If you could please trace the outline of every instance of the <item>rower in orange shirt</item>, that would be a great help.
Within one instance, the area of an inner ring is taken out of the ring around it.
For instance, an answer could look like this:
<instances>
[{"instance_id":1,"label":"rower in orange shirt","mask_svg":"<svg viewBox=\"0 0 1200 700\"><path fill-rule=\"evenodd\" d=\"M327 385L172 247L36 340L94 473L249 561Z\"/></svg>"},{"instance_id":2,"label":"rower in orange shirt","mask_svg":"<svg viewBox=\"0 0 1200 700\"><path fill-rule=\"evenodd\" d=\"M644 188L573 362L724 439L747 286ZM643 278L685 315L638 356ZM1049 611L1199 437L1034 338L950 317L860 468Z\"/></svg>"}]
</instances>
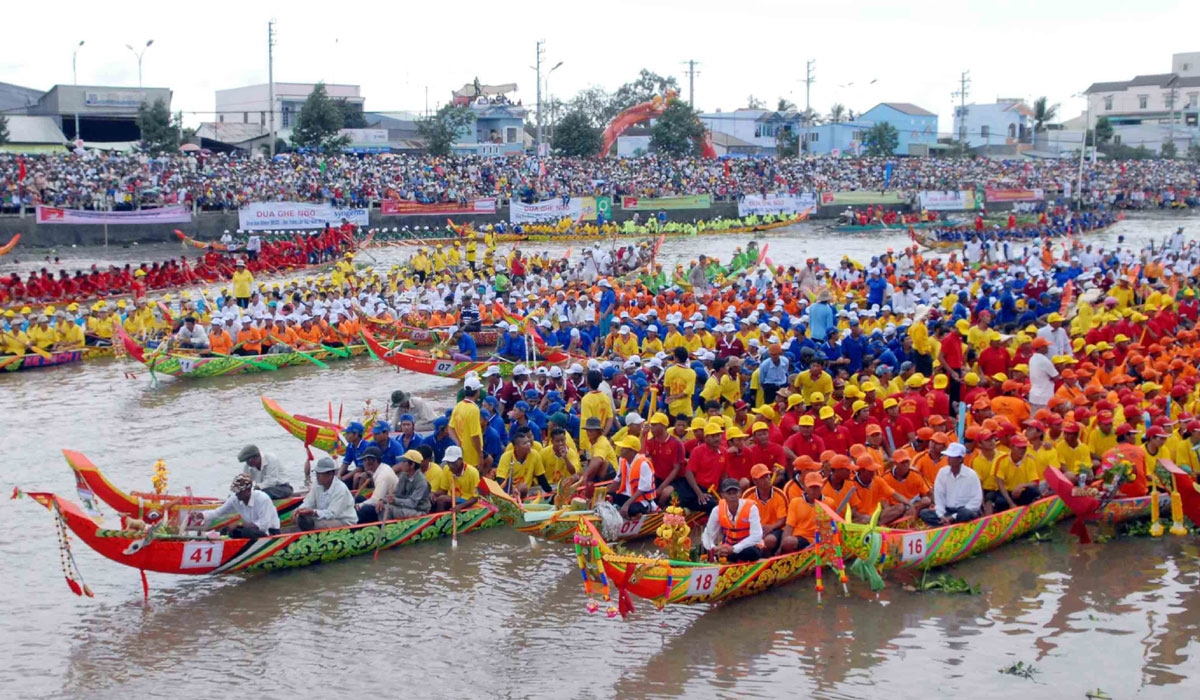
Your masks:
<instances>
[{"instance_id":1,"label":"rower in orange shirt","mask_svg":"<svg viewBox=\"0 0 1200 700\"><path fill-rule=\"evenodd\" d=\"M804 489L800 495L789 502L780 553L786 553L803 549L816 542L817 516L818 502L823 500L822 495L825 482L824 477L817 471L807 471L803 478Z\"/></svg>"},{"instance_id":2,"label":"rower in orange shirt","mask_svg":"<svg viewBox=\"0 0 1200 700\"><path fill-rule=\"evenodd\" d=\"M753 485L742 494L743 499L751 501L758 507L764 538L760 546L764 556L773 556L783 539L783 530L787 519L788 503L783 491L772 485L773 470L763 464L755 464L749 472Z\"/></svg>"},{"instance_id":3,"label":"rower in orange shirt","mask_svg":"<svg viewBox=\"0 0 1200 700\"><path fill-rule=\"evenodd\" d=\"M244 323L238 332L236 340L239 347L234 354L245 356L252 356L262 354L262 342L264 335L262 331L249 323Z\"/></svg>"},{"instance_id":4,"label":"rower in orange shirt","mask_svg":"<svg viewBox=\"0 0 1200 700\"><path fill-rule=\"evenodd\" d=\"M224 321L220 318L214 318L212 322L212 326L209 336L209 349L213 354L224 355L229 355L233 347L233 340L229 333L224 327Z\"/></svg>"},{"instance_id":5,"label":"rower in orange shirt","mask_svg":"<svg viewBox=\"0 0 1200 700\"><path fill-rule=\"evenodd\" d=\"M865 518L864 522L869 522L877 507L880 512L878 522L882 525L890 524L903 517L908 513L908 500L897 494L894 489L878 476L882 468L869 454L864 454L857 458L858 469L854 480L859 489L860 506L855 512L857 518Z\"/></svg>"},{"instance_id":6,"label":"rower in orange shirt","mask_svg":"<svg viewBox=\"0 0 1200 700\"><path fill-rule=\"evenodd\" d=\"M309 316L304 316L301 323L301 327L294 331L301 344L308 349L314 348L321 345L322 337L322 329L313 323L313 319Z\"/></svg>"},{"instance_id":7,"label":"rower in orange shirt","mask_svg":"<svg viewBox=\"0 0 1200 700\"><path fill-rule=\"evenodd\" d=\"M906 448L898 448L892 455L893 467L883 474L882 480L897 493L914 503L914 507L917 512L924 508L930 507L932 503L930 496L932 489L930 485L919 472L911 468L911 458Z\"/></svg>"}]
</instances>

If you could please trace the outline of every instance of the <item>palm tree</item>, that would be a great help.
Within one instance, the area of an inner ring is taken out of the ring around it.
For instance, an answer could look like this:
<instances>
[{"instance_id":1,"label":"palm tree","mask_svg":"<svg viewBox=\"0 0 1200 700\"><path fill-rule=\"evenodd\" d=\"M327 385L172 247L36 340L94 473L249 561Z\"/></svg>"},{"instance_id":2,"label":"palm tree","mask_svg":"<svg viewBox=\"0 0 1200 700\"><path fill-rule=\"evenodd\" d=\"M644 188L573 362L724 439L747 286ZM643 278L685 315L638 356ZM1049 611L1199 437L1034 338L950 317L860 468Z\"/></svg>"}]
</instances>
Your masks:
<instances>
[{"instance_id":1,"label":"palm tree","mask_svg":"<svg viewBox=\"0 0 1200 700\"><path fill-rule=\"evenodd\" d=\"M1034 114L1033 116L1035 128L1035 132L1040 132L1044 131L1047 124L1051 122L1056 118L1057 114L1058 105L1047 105L1047 97L1043 96L1035 99L1033 110Z\"/></svg>"},{"instance_id":2,"label":"palm tree","mask_svg":"<svg viewBox=\"0 0 1200 700\"><path fill-rule=\"evenodd\" d=\"M836 124L845 121L845 108L841 103L836 103L831 106L829 114L829 122Z\"/></svg>"}]
</instances>

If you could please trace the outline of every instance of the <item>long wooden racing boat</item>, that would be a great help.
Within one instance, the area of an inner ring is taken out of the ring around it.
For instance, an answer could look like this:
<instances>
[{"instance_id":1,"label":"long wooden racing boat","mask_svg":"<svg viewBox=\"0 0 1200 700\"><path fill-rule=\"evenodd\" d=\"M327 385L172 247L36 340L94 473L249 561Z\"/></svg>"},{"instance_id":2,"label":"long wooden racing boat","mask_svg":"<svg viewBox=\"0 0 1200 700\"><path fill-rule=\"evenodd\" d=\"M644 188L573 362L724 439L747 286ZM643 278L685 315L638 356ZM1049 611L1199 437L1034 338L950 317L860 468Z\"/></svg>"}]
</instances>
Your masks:
<instances>
[{"instance_id":1,"label":"long wooden racing boat","mask_svg":"<svg viewBox=\"0 0 1200 700\"><path fill-rule=\"evenodd\" d=\"M632 607L629 595L649 600L660 608L669 604L691 604L714 603L756 594L791 581L815 570L822 560L818 546L811 546L803 550L747 563L690 562L636 555L618 554L606 543L593 520L580 519L577 546L597 553L596 557L581 556L589 578L604 580L617 589L623 611ZM601 566L605 579L599 579Z\"/></svg>"},{"instance_id":2,"label":"long wooden racing boat","mask_svg":"<svg viewBox=\"0 0 1200 700\"><path fill-rule=\"evenodd\" d=\"M459 512L454 523L450 512L433 513L421 516L307 532L290 532L259 538L202 537L172 534L165 528L151 528L147 530L115 530L102 528L99 522L75 504L53 493L39 492L26 494L56 514L77 537L100 554L118 563L143 571L188 575L222 574L294 568L356 556L396 547L450 536L455 527L459 534L499 524L496 507L487 501Z\"/></svg>"},{"instance_id":3,"label":"long wooden racing boat","mask_svg":"<svg viewBox=\"0 0 1200 700\"><path fill-rule=\"evenodd\" d=\"M44 357L36 353L31 352L24 355L0 355L0 371L7 372L14 372L24 370L51 367L81 362L84 355L84 350L75 350L71 351L49 353L50 357Z\"/></svg>"},{"instance_id":4,"label":"long wooden racing boat","mask_svg":"<svg viewBox=\"0 0 1200 700\"><path fill-rule=\"evenodd\" d=\"M846 555L862 559L870 558L870 536L875 535L883 537L877 566L878 570L905 569L926 569L950 564L994 548L1056 522L1070 513L1063 501L1056 496L1050 496L1036 501L1028 505L1010 509L971 521L924 529L897 529L850 523L845 524L844 546Z\"/></svg>"},{"instance_id":5,"label":"long wooden racing boat","mask_svg":"<svg viewBox=\"0 0 1200 700\"><path fill-rule=\"evenodd\" d=\"M534 502L521 502L504 491L503 487L492 479L484 478L481 482L481 489L488 493L500 509L505 520L513 523L518 531L537 538L555 542L566 542L578 532L580 520L597 518L592 509L576 510L568 506ZM663 523L664 511L641 515L623 522L614 539L618 541L635 541L655 536L659 528ZM703 512L693 512L686 516L688 526L698 524L706 518Z\"/></svg>"},{"instance_id":6,"label":"long wooden racing boat","mask_svg":"<svg viewBox=\"0 0 1200 700\"><path fill-rule=\"evenodd\" d=\"M174 233L183 243L197 249L218 251L223 252L230 252L237 249L228 245L213 241L209 242L201 241L187 235L180 230L175 229Z\"/></svg>"},{"instance_id":7,"label":"long wooden racing boat","mask_svg":"<svg viewBox=\"0 0 1200 700\"><path fill-rule=\"evenodd\" d=\"M930 227L923 231L909 230L910 238L916 243L926 248L937 251L947 251L958 250L963 247L964 239L946 240L938 238L936 228ZM1073 236L1089 235L1104 232L1123 220L1123 216L1118 216L1115 220L1108 224L1074 233L1070 236L1056 235L1055 238L1069 238ZM973 233L974 229L967 227L955 227L955 231ZM1032 244L1038 244L1043 238L1039 236L1035 239L1020 239Z\"/></svg>"},{"instance_id":8,"label":"long wooden racing boat","mask_svg":"<svg viewBox=\"0 0 1200 700\"><path fill-rule=\"evenodd\" d=\"M127 492L112 484L94 464L84 454L71 450L62 451L75 477L77 493L89 514L99 512L94 504L96 499L112 508L121 516L140 519L151 525L161 522L176 520L183 513L212 509L222 504L226 498L135 492ZM295 511L303 499L303 493L294 495L274 502L282 524L288 524L294 519ZM213 523L214 528L223 527L237 518L235 516L224 521Z\"/></svg>"},{"instance_id":9,"label":"long wooden racing boat","mask_svg":"<svg viewBox=\"0 0 1200 700\"><path fill-rule=\"evenodd\" d=\"M21 234L14 234L12 238L6 243L0 246L0 257L10 252L15 248L21 237Z\"/></svg>"},{"instance_id":10,"label":"long wooden racing boat","mask_svg":"<svg viewBox=\"0 0 1200 700\"><path fill-rule=\"evenodd\" d=\"M290 434L304 442L306 448L311 446L330 454L341 454L344 450L340 435L344 427L331 421L295 414L290 414L275 401L263 395L261 399L264 408L271 417ZM369 430L372 422L372 420L364 421L364 427Z\"/></svg>"},{"instance_id":11,"label":"long wooden racing boat","mask_svg":"<svg viewBox=\"0 0 1200 700\"><path fill-rule=\"evenodd\" d=\"M862 224L837 224L827 227L832 231L840 233L876 232L880 231L903 232L910 228L917 229L924 229L947 226L946 221L934 221L932 222L897 222L889 224L880 223Z\"/></svg>"},{"instance_id":12,"label":"long wooden racing boat","mask_svg":"<svg viewBox=\"0 0 1200 700\"><path fill-rule=\"evenodd\" d=\"M503 360L489 361L466 361L460 362L452 359L435 357L420 350L390 350L384 346L368 331L364 330L362 334L367 346L375 357L397 368L417 373L454 379L463 379L471 370L481 374L492 366L498 367L502 376L511 376L515 363ZM568 354L560 351L547 351L542 364L557 364L567 362L573 358Z\"/></svg>"},{"instance_id":13,"label":"long wooden racing boat","mask_svg":"<svg viewBox=\"0 0 1200 700\"><path fill-rule=\"evenodd\" d=\"M354 345L342 348L248 356L199 355L175 352L149 351L117 326L114 326L114 335L118 336L129 356L145 365L152 374L160 374L182 378L201 378L269 371L268 367L279 368L301 365L312 364L314 359L321 362L337 360L366 354L366 346Z\"/></svg>"}]
</instances>

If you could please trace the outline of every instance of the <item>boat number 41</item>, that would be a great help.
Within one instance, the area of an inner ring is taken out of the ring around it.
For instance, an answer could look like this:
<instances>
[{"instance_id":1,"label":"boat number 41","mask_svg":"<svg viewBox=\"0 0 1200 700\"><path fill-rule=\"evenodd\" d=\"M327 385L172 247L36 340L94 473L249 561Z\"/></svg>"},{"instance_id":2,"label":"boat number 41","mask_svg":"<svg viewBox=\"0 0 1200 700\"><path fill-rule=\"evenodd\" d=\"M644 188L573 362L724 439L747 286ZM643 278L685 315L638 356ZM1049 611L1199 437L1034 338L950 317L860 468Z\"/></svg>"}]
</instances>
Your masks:
<instances>
[{"instance_id":1,"label":"boat number 41","mask_svg":"<svg viewBox=\"0 0 1200 700\"><path fill-rule=\"evenodd\" d=\"M224 541L214 542L188 542L184 545L180 569L203 569L214 568L220 565L222 561Z\"/></svg>"}]
</instances>

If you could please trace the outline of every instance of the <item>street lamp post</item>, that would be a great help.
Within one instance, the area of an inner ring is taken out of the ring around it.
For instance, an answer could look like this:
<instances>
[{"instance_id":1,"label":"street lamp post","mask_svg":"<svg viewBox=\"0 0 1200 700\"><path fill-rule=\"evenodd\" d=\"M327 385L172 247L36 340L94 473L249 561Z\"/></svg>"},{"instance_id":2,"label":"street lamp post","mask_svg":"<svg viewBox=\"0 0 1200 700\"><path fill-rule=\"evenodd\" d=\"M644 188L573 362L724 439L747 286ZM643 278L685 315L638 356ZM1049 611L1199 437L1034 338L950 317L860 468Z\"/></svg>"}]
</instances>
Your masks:
<instances>
[{"instance_id":1,"label":"street lamp post","mask_svg":"<svg viewBox=\"0 0 1200 700\"><path fill-rule=\"evenodd\" d=\"M1076 191L1076 195L1078 203L1078 210L1082 211L1084 204L1082 185L1082 176L1083 172L1085 155L1087 150L1087 135L1088 131L1091 127L1090 120L1090 98L1087 93L1082 93L1082 95L1087 101L1084 133L1081 142L1081 150L1077 178ZM1093 148L1095 148L1096 139L1095 133L1093 130Z\"/></svg>"},{"instance_id":2,"label":"street lamp post","mask_svg":"<svg viewBox=\"0 0 1200 700\"><path fill-rule=\"evenodd\" d=\"M77 85L77 73L76 66L77 64L76 59L79 48L85 44L85 40L80 40L77 45L73 51L72 60L73 84Z\"/></svg>"},{"instance_id":3,"label":"street lamp post","mask_svg":"<svg viewBox=\"0 0 1200 700\"><path fill-rule=\"evenodd\" d=\"M549 86L549 78L552 73L563 65L563 61L560 61L547 72L545 80L545 89L547 96L547 101L551 101L551 98ZM551 119L550 138L553 138L554 128L556 121L556 113L551 115L550 114Z\"/></svg>"},{"instance_id":4,"label":"street lamp post","mask_svg":"<svg viewBox=\"0 0 1200 700\"><path fill-rule=\"evenodd\" d=\"M142 63L143 57L147 49L154 43L153 39L147 41L145 45L140 52L131 45L127 43L126 47L136 56L138 64L139 89L142 87Z\"/></svg>"}]
</instances>

